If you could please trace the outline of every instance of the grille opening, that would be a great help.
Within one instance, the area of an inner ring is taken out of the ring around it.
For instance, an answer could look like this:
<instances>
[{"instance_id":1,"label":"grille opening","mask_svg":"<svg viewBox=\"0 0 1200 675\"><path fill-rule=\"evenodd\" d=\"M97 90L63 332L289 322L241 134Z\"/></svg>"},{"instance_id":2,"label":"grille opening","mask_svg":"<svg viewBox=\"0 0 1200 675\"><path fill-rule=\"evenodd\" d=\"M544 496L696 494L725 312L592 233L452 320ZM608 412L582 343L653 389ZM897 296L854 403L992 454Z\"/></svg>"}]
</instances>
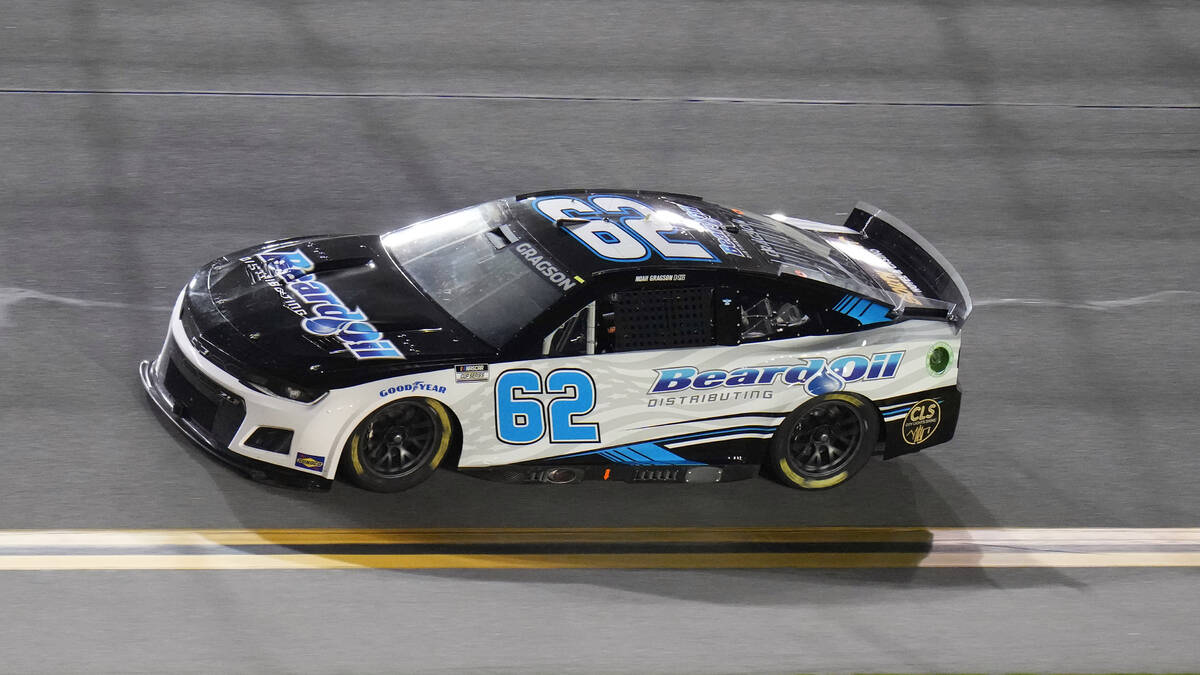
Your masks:
<instances>
[{"instance_id":1,"label":"grille opening","mask_svg":"<svg viewBox=\"0 0 1200 675\"><path fill-rule=\"evenodd\" d=\"M192 421L207 430L211 430L214 424L217 410L217 404L187 380L174 362L169 362L164 379L164 386L175 402L178 414Z\"/></svg>"},{"instance_id":2,"label":"grille opening","mask_svg":"<svg viewBox=\"0 0 1200 675\"><path fill-rule=\"evenodd\" d=\"M289 454L294 433L291 429L270 427L258 427L244 443L246 446L280 454Z\"/></svg>"},{"instance_id":3,"label":"grille opening","mask_svg":"<svg viewBox=\"0 0 1200 675\"><path fill-rule=\"evenodd\" d=\"M167 346L167 362L163 378L163 387L173 404L173 413L186 420L217 445L228 446L245 416L244 403L241 398L219 386L183 357L172 339Z\"/></svg>"}]
</instances>

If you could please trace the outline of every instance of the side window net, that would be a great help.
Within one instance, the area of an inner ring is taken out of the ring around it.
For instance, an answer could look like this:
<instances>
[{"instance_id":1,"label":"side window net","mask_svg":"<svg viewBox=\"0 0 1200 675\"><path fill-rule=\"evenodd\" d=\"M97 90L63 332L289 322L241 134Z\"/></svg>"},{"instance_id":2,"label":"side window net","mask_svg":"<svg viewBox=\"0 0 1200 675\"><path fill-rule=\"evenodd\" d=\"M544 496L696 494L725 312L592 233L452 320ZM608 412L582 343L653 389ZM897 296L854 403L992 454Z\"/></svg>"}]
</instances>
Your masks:
<instances>
[{"instance_id":1,"label":"side window net","mask_svg":"<svg viewBox=\"0 0 1200 675\"><path fill-rule=\"evenodd\" d=\"M711 288L675 288L625 291L611 294L589 304L568 318L543 339L542 354L548 357L578 356L616 352L714 345L713 292Z\"/></svg>"},{"instance_id":2,"label":"side window net","mask_svg":"<svg viewBox=\"0 0 1200 675\"><path fill-rule=\"evenodd\" d=\"M615 351L623 351L702 346L713 344L713 292L711 288L670 288L624 291L611 296L614 314L612 325Z\"/></svg>"}]
</instances>

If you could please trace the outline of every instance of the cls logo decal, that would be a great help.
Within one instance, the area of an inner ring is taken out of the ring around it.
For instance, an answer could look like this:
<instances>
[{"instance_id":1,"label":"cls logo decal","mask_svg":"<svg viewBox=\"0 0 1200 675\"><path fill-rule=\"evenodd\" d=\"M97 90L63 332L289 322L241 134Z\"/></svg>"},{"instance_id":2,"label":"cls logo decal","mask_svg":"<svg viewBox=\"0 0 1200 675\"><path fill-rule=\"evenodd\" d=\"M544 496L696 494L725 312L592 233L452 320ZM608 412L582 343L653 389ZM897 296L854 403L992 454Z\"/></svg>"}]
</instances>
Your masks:
<instances>
[{"instance_id":1,"label":"cls logo decal","mask_svg":"<svg viewBox=\"0 0 1200 675\"><path fill-rule=\"evenodd\" d=\"M931 399L925 399L915 404L909 412L901 426L902 438L908 445L918 445L928 440L937 429L940 422L941 414L940 404L936 401Z\"/></svg>"},{"instance_id":2,"label":"cls logo decal","mask_svg":"<svg viewBox=\"0 0 1200 675\"><path fill-rule=\"evenodd\" d=\"M656 210L641 202L617 195L594 195L588 198L553 196L539 198L533 204L533 209L551 221L570 219L587 221L564 228L569 234L599 257L608 260L624 262L648 260L652 251L667 260L719 261L703 244L691 239L682 226L690 222L683 217L666 210Z\"/></svg>"}]
</instances>

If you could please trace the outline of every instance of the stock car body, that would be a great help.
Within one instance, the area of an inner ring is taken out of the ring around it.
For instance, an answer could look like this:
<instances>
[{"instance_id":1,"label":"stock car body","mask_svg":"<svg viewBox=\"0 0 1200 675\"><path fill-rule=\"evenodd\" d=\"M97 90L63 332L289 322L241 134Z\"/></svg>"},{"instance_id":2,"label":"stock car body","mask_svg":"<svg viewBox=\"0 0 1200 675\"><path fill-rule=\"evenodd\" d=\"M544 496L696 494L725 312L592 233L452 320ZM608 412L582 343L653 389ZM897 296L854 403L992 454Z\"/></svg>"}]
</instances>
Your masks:
<instances>
[{"instance_id":1,"label":"stock car body","mask_svg":"<svg viewBox=\"0 0 1200 675\"><path fill-rule=\"evenodd\" d=\"M195 442L257 479L326 489L338 474L372 490L393 491L417 485L445 461L461 471L504 481L566 483L587 479L658 482L717 482L754 476L764 467L787 486L818 489L839 485L876 453L887 459L945 442L954 434L961 399L957 381L960 331L971 310L970 296L958 273L932 245L898 219L863 203L841 225L755 214L679 194L643 191L556 190L499 199L376 235L303 237L267 243L219 258L200 269L177 298L162 353L141 365L142 382L159 409Z\"/></svg>"}]
</instances>

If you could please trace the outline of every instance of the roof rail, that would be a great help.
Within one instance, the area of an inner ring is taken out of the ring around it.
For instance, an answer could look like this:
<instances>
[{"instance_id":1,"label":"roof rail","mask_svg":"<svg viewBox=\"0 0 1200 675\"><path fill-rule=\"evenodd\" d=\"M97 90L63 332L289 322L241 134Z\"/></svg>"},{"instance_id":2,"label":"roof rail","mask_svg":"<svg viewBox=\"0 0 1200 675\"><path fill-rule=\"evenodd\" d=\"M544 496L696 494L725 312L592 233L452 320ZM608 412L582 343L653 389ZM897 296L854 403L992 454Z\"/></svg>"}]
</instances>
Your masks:
<instances>
[{"instance_id":1,"label":"roof rail","mask_svg":"<svg viewBox=\"0 0 1200 675\"><path fill-rule=\"evenodd\" d=\"M609 189L577 188L563 188L515 194L515 201L521 201L530 198L563 194L584 193L596 194L617 193L642 194L702 201L702 197L683 193L665 192L650 190L617 188Z\"/></svg>"}]
</instances>

